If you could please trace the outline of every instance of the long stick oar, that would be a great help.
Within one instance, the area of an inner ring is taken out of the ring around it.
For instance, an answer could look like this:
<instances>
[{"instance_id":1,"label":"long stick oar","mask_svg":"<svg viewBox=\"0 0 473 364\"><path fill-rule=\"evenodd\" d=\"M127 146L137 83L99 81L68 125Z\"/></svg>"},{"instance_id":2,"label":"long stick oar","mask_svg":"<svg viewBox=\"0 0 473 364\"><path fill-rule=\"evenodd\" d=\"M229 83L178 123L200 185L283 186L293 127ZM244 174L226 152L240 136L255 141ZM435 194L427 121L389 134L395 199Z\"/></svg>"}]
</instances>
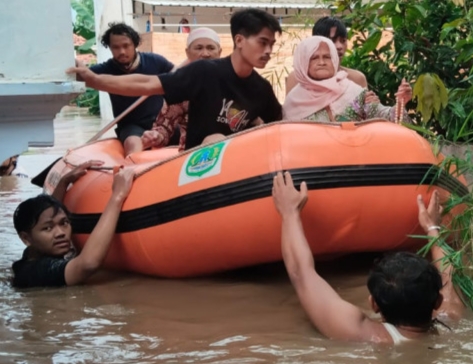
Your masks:
<instances>
[{"instance_id":1,"label":"long stick oar","mask_svg":"<svg viewBox=\"0 0 473 364\"><path fill-rule=\"evenodd\" d=\"M115 125L140 104L149 96L142 96L138 99L117 117L109 123L101 130L86 143L94 141L98 139L103 135L111 128ZM62 157L56 160L31 180L32 184L36 185L40 187L43 187L46 178L49 172L52 168Z\"/></svg>"},{"instance_id":2,"label":"long stick oar","mask_svg":"<svg viewBox=\"0 0 473 364\"><path fill-rule=\"evenodd\" d=\"M138 99L131 105L118 116L98 132L97 134L87 141L87 143L97 140L102 136L110 129L120 121L127 115L132 111L145 100L149 97L147 96L142 96Z\"/></svg>"}]
</instances>

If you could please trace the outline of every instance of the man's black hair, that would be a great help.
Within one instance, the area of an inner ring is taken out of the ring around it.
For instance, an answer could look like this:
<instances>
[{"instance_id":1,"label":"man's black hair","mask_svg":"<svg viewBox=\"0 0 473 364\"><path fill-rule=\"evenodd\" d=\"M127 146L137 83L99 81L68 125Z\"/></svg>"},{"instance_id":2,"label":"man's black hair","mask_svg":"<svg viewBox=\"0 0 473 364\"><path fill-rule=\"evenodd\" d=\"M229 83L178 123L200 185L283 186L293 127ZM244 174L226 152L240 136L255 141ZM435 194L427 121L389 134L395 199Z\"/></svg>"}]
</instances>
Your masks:
<instances>
[{"instance_id":1,"label":"man's black hair","mask_svg":"<svg viewBox=\"0 0 473 364\"><path fill-rule=\"evenodd\" d=\"M136 49L138 47L141 41L140 35L133 28L129 26L124 23L109 23L109 27L106 32L102 36L101 43L105 48L109 48L110 44L110 35L122 35L127 37L131 39Z\"/></svg>"},{"instance_id":2,"label":"man's black hair","mask_svg":"<svg viewBox=\"0 0 473 364\"><path fill-rule=\"evenodd\" d=\"M41 214L47 209L52 207L54 212L53 216L56 216L59 211L64 211L65 215L69 215L67 208L59 201L50 195L44 194L40 194L40 195L26 200L19 204L14 213L13 219L14 227L19 235L22 232L30 232L37 223Z\"/></svg>"},{"instance_id":3,"label":"man's black hair","mask_svg":"<svg viewBox=\"0 0 473 364\"><path fill-rule=\"evenodd\" d=\"M380 310L386 322L395 325L402 325L418 327L428 327L432 320L432 314L437 304L442 286L442 282L440 274L436 267L420 256L409 252L398 252L385 257L376 264L369 275L367 284L369 291Z\"/></svg>"},{"instance_id":4,"label":"man's black hair","mask_svg":"<svg viewBox=\"0 0 473 364\"><path fill-rule=\"evenodd\" d=\"M251 8L238 11L233 14L230 21L231 33L233 40L238 33L246 37L253 36L259 34L264 28L268 28L272 32L281 34L282 30L278 20L272 15L262 10Z\"/></svg>"},{"instance_id":5,"label":"man's black hair","mask_svg":"<svg viewBox=\"0 0 473 364\"><path fill-rule=\"evenodd\" d=\"M319 19L314 25L312 31L312 35L325 36L323 37L331 38L330 35L331 29L335 27L336 29L334 39L339 38L337 37L347 38L347 30L345 25L341 19L334 17L325 16Z\"/></svg>"}]
</instances>

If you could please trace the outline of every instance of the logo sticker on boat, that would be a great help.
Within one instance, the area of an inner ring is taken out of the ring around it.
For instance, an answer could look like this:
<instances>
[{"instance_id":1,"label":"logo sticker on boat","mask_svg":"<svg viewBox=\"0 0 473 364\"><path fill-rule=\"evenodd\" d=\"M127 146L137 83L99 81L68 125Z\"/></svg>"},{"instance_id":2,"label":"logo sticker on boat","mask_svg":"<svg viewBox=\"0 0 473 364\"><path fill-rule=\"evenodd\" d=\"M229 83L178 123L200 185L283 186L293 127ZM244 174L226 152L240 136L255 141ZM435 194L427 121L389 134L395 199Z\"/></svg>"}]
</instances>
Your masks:
<instances>
[{"instance_id":1,"label":"logo sticker on boat","mask_svg":"<svg viewBox=\"0 0 473 364\"><path fill-rule=\"evenodd\" d=\"M179 177L179 186L212 176L220 174L222 161L225 150L230 141L229 139L203 148L194 152L188 156L183 165Z\"/></svg>"}]
</instances>

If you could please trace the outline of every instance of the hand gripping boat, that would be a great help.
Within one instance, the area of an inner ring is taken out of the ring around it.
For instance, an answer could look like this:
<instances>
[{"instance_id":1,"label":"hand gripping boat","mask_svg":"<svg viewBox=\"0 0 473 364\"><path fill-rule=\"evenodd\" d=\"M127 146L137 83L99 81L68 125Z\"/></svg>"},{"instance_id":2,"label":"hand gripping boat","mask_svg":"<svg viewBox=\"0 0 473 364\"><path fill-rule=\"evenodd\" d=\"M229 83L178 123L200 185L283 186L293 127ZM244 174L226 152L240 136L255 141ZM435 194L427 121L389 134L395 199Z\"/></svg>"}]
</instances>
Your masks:
<instances>
[{"instance_id":1,"label":"hand gripping boat","mask_svg":"<svg viewBox=\"0 0 473 364\"><path fill-rule=\"evenodd\" d=\"M274 172L289 170L297 187L303 180L308 183L309 199L302 213L305 232L315 256L367 251L383 251L414 248L424 243L418 239L408 238L409 234L423 234L418 224L416 197L420 192L428 202L432 191L431 184L440 190L443 199L453 192L462 195L468 193L465 183L443 172L436 179L438 160L427 141L414 132L402 126L383 121L378 122L350 123L281 122L262 126L229 137L223 141L193 149L180 154L173 148L140 152L124 158L123 148L117 139L108 139L88 144L69 151L50 171L46 179L45 190L50 192L62 176L75 166L92 159L105 161L104 168L90 171L70 188L64 202L71 213L76 245L82 247L98 220L110 196L114 169L122 167L135 169L137 177L121 213L115 236L105 263L107 267L166 277L189 277L281 260L280 235L281 222L273 204L271 194Z\"/></svg>"}]
</instances>

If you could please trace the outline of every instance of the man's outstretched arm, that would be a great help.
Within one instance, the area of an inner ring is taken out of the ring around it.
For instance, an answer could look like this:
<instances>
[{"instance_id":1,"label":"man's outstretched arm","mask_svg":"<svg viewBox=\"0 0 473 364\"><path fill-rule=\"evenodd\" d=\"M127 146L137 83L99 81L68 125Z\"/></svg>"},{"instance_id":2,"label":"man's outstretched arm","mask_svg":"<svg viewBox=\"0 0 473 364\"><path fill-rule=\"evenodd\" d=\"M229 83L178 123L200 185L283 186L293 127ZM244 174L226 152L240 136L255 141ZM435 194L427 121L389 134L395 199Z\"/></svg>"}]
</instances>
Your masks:
<instances>
[{"instance_id":1,"label":"man's outstretched arm","mask_svg":"<svg viewBox=\"0 0 473 364\"><path fill-rule=\"evenodd\" d=\"M457 319L461 318L465 307L454 286L452 280L453 268L451 264L445 260L446 253L441 246L434 244L430 249L432 261L441 274L442 280L442 288L440 292L443 296L443 300L440 306L437 310L437 314L444 314L453 319ZM417 200L419 212L419 223L426 233L432 239L438 239L441 220L442 209L440 202L438 190L434 190L427 209L420 194Z\"/></svg>"},{"instance_id":2,"label":"man's outstretched arm","mask_svg":"<svg viewBox=\"0 0 473 364\"><path fill-rule=\"evenodd\" d=\"M103 74L98 75L86 67L73 67L65 71L69 74L76 74L78 78L83 80L87 86L97 90L119 95L128 96L160 95L164 94L163 88L160 80L158 76L152 75L133 74L116 76Z\"/></svg>"},{"instance_id":3,"label":"man's outstretched arm","mask_svg":"<svg viewBox=\"0 0 473 364\"><path fill-rule=\"evenodd\" d=\"M75 285L83 282L100 268L105 258L111 243L122 207L131 189L134 177L134 173L132 169L125 169L116 174L114 177L111 196L100 218L86 242L80 254L74 258L66 265L65 272L65 280L67 285Z\"/></svg>"},{"instance_id":4,"label":"man's outstretched arm","mask_svg":"<svg viewBox=\"0 0 473 364\"><path fill-rule=\"evenodd\" d=\"M280 173L275 177L273 187L273 197L276 207L282 218L282 252L285 265L291 281L296 291L302 306L313 324L321 333L330 338L355 341L390 341L382 325L371 320L357 307L342 299L328 283L316 273L313 256L305 236L300 216L300 212L307 200L307 185L302 183L300 192L295 189L290 175L287 171L284 176Z\"/></svg>"}]
</instances>

